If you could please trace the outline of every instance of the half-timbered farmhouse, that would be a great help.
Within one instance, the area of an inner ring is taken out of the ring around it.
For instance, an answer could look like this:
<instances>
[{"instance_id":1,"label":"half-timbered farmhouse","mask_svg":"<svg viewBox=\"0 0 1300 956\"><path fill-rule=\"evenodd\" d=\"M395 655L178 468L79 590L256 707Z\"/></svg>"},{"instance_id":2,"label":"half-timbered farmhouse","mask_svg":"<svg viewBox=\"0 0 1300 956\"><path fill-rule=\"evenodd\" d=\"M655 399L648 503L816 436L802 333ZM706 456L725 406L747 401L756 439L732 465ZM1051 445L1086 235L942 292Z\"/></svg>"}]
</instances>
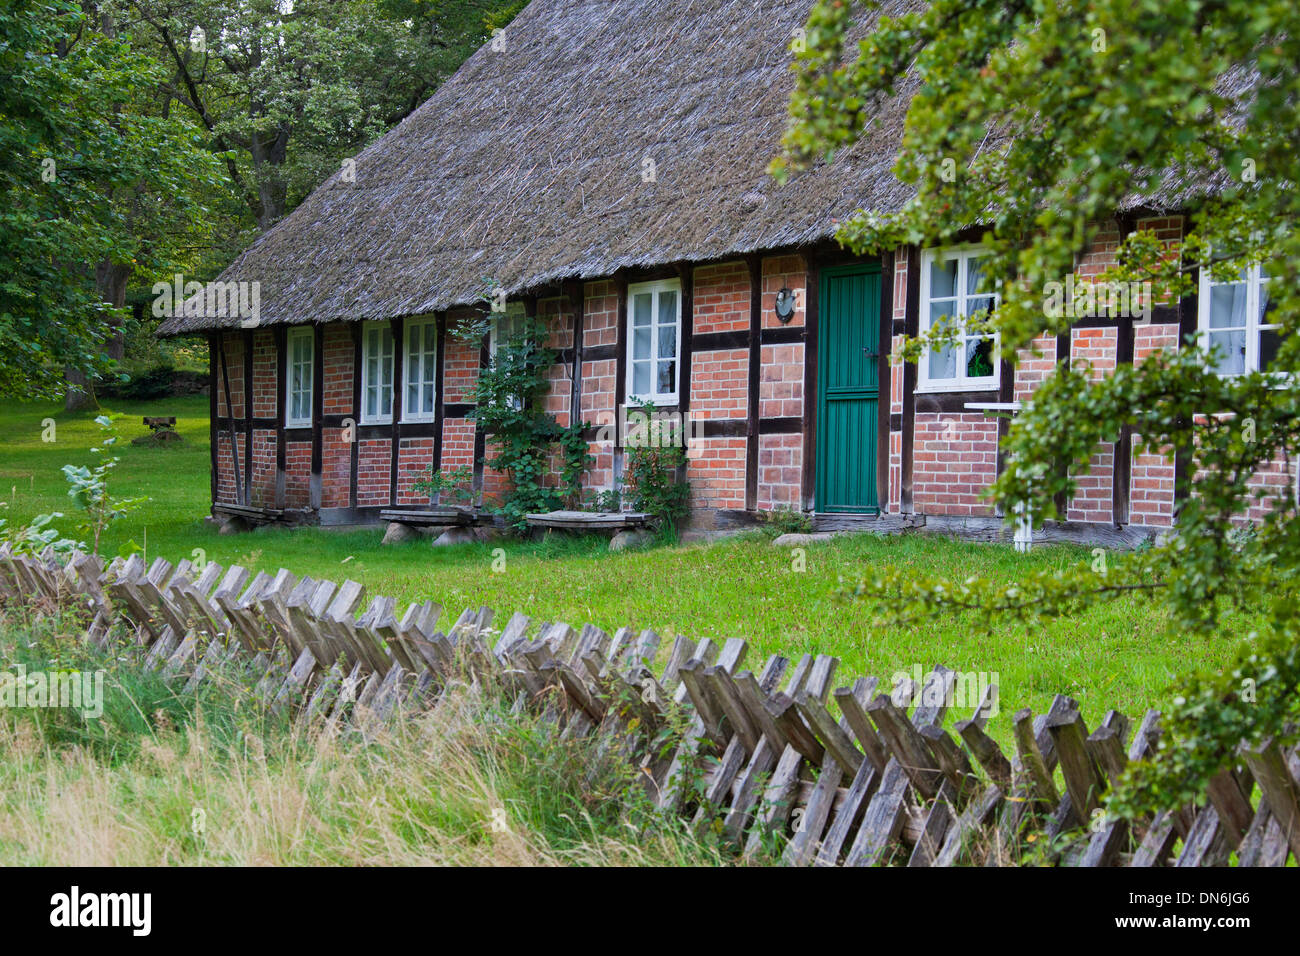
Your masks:
<instances>
[{"instance_id":1,"label":"half-timbered farmhouse","mask_svg":"<svg viewBox=\"0 0 1300 956\"><path fill-rule=\"evenodd\" d=\"M896 210L909 196L893 175L907 90L852 148L780 187L765 174L786 124L792 39L812 0L536 0L404 122L349 163L233 263L222 280L259 284L258 316L177 315L162 326L161 335L204 333L211 343L213 502L338 524L378 521L381 510L426 504L412 484L433 462L448 470L469 465L483 488L501 480L484 467L486 443L471 414L474 377L491 359L491 334L470 342L455 331L485 310L488 284L506 291L510 308L543 317L559 353L546 406L565 425L574 415L591 424L592 489L616 487L622 468L621 436L600 431L636 398L692 417L688 470L696 523L708 527L750 519L759 511L792 507L813 513L822 526L903 518L983 532L1002 524L981 494L1000 470L998 441L1016 407L1058 363L1088 361L1098 375L1200 336L1226 348L1230 372L1266 364L1274 339L1265 317L1266 278L1252 272L1239 282L1155 307L1149 318L1087 317L1017 361L994 361L991 343L971 336L912 365L898 360L898 342L942 315L959 318L989 303L973 293L981 264L977 247L899 248L874 258L849 257L831 239L837 222L858 209ZM1125 433L1099 448L1067 511L1072 527L1147 532L1173 523L1175 471L1188 463L1136 450L1140 436ZM1184 228L1180 208L1121 207L1077 268L1081 280L1105 269L1123 233L1145 228L1176 244ZM1281 464L1263 480L1285 486L1291 479Z\"/></svg>"}]
</instances>

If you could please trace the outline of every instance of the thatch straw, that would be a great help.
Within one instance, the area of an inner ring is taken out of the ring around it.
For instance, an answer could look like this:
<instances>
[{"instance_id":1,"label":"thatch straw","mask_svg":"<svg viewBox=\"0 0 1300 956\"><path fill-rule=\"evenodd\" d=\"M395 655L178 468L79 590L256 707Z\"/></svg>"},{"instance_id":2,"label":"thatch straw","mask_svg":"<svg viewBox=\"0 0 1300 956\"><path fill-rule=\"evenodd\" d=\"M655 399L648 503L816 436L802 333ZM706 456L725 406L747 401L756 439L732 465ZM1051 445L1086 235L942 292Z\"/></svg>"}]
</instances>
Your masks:
<instances>
[{"instance_id":1,"label":"thatch straw","mask_svg":"<svg viewBox=\"0 0 1300 956\"><path fill-rule=\"evenodd\" d=\"M490 278L512 295L564 279L606 277L621 268L704 260L813 242L830 236L834 222L859 208L896 209L908 195L892 173L907 97L900 96L856 146L780 189L764 172L783 135L792 85L790 41L811 10L810 0L534 0L506 30L504 52L485 44L430 100L356 159L354 183L337 173L235 261L221 279L261 283L261 325L406 316L479 301ZM239 318L179 317L163 323L161 335L238 326ZM643 159L654 161L656 182L642 182ZM912 4L899 0L884 6L890 13Z\"/></svg>"}]
</instances>

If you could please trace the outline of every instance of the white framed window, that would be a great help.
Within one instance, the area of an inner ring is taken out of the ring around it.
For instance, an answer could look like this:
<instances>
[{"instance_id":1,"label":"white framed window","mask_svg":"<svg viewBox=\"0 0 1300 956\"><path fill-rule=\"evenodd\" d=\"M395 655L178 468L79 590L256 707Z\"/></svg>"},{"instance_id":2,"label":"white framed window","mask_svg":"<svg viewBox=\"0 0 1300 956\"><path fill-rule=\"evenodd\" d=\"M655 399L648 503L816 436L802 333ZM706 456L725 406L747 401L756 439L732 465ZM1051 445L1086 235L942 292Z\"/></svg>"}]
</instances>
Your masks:
<instances>
[{"instance_id":1,"label":"white framed window","mask_svg":"<svg viewBox=\"0 0 1300 956\"><path fill-rule=\"evenodd\" d=\"M507 342L524 327L526 320L526 311L523 302L508 302L504 311L492 313L489 335L489 356L494 362L500 344Z\"/></svg>"},{"instance_id":2,"label":"white framed window","mask_svg":"<svg viewBox=\"0 0 1300 956\"><path fill-rule=\"evenodd\" d=\"M293 327L286 332L286 370L285 427L309 427L312 423L312 407L313 403L315 334L313 327Z\"/></svg>"},{"instance_id":3,"label":"white framed window","mask_svg":"<svg viewBox=\"0 0 1300 956\"><path fill-rule=\"evenodd\" d=\"M981 246L966 246L923 250L922 262L919 333L924 334L934 328L954 328L958 331L946 346L926 349L921 359L918 391L992 390L999 386L1000 376L996 336L982 333L968 334L965 319L977 312L995 309L999 300L998 294L978 291L983 272L983 262L988 254Z\"/></svg>"},{"instance_id":4,"label":"white framed window","mask_svg":"<svg viewBox=\"0 0 1300 956\"><path fill-rule=\"evenodd\" d=\"M362 424L387 424L392 422L394 363L394 344L391 326L387 321L365 322L362 328L361 419Z\"/></svg>"},{"instance_id":5,"label":"white framed window","mask_svg":"<svg viewBox=\"0 0 1300 956\"><path fill-rule=\"evenodd\" d=\"M526 327L527 315L523 302L506 302L505 310L492 313L489 334L489 354L491 363L495 366L499 347L504 343L508 343ZM509 400L510 407L516 410L522 409L523 405L522 400L517 395Z\"/></svg>"},{"instance_id":6,"label":"white framed window","mask_svg":"<svg viewBox=\"0 0 1300 956\"><path fill-rule=\"evenodd\" d=\"M430 422L436 419L437 381L437 323L434 317L407 320L405 324L403 421Z\"/></svg>"},{"instance_id":7,"label":"white framed window","mask_svg":"<svg viewBox=\"0 0 1300 956\"><path fill-rule=\"evenodd\" d=\"M678 402L679 364L681 324L681 280L673 279L629 285L627 292L627 355L625 393L629 401L638 400L660 405L672 405Z\"/></svg>"},{"instance_id":8,"label":"white framed window","mask_svg":"<svg viewBox=\"0 0 1300 956\"><path fill-rule=\"evenodd\" d=\"M1279 345L1279 327L1268 320L1270 279L1267 265L1256 264L1244 268L1235 280L1224 282L1215 282L1207 269L1201 269L1198 298L1198 318L1200 346L1204 351L1217 350L1212 369L1221 375L1237 375L1255 371L1267 371L1275 356Z\"/></svg>"}]
</instances>

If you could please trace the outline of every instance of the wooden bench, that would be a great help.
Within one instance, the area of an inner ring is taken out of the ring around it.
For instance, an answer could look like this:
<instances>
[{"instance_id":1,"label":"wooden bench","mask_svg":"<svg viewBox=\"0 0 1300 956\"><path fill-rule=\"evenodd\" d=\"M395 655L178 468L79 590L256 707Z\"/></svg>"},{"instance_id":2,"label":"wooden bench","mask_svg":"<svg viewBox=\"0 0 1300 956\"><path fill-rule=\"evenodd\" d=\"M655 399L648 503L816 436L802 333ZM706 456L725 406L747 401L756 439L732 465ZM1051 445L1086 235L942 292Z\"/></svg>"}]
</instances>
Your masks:
<instances>
[{"instance_id":1,"label":"wooden bench","mask_svg":"<svg viewBox=\"0 0 1300 956\"><path fill-rule=\"evenodd\" d=\"M254 521L274 521L283 517L285 512L281 509L266 508L224 503L214 503L211 510L217 514L223 514L234 517L239 517Z\"/></svg>"},{"instance_id":2,"label":"wooden bench","mask_svg":"<svg viewBox=\"0 0 1300 956\"><path fill-rule=\"evenodd\" d=\"M173 429L176 423L176 416L145 416L142 420L143 424L155 432L166 429L169 430Z\"/></svg>"},{"instance_id":3,"label":"wooden bench","mask_svg":"<svg viewBox=\"0 0 1300 956\"><path fill-rule=\"evenodd\" d=\"M485 517L491 518L470 508L455 506L435 506L425 509L384 509L380 511L381 521L420 526L466 526L478 523Z\"/></svg>"},{"instance_id":4,"label":"wooden bench","mask_svg":"<svg viewBox=\"0 0 1300 956\"><path fill-rule=\"evenodd\" d=\"M543 514L529 514L524 517L530 527L550 528L577 531L592 531L613 532L644 527L652 516L644 513L555 511Z\"/></svg>"}]
</instances>

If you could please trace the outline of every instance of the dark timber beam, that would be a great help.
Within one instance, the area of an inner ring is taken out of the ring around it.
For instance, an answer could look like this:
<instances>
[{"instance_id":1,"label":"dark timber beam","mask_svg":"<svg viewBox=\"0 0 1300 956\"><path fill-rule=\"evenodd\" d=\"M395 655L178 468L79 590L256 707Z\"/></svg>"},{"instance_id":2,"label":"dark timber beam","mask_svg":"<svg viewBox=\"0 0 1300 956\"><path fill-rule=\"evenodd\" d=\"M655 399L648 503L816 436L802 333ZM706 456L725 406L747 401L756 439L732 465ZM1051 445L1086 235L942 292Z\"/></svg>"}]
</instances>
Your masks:
<instances>
[{"instance_id":1,"label":"dark timber beam","mask_svg":"<svg viewBox=\"0 0 1300 956\"><path fill-rule=\"evenodd\" d=\"M217 501L218 487L218 419L219 415L218 402L219 389L218 378L218 369L220 342L220 334L208 333L207 338L209 353L209 389L210 435L210 499L213 504Z\"/></svg>"},{"instance_id":2,"label":"dark timber beam","mask_svg":"<svg viewBox=\"0 0 1300 956\"><path fill-rule=\"evenodd\" d=\"M745 476L745 511L755 511L757 507L759 467L760 425L760 391L762 304L762 260L760 256L748 256L745 261L749 271L750 287L750 310L747 346L748 350L747 381L747 436Z\"/></svg>"},{"instance_id":3,"label":"dark timber beam","mask_svg":"<svg viewBox=\"0 0 1300 956\"><path fill-rule=\"evenodd\" d=\"M440 472L443 446L444 417L446 412L444 388L446 333L446 312L438 312L435 319L436 327L435 394L435 426L432 468L433 473Z\"/></svg>"},{"instance_id":4,"label":"dark timber beam","mask_svg":"<svg viewBox=\"0 0 1300 956\"><path fill-rule=\"evenodd\" d=\"M350 437L349 445L350 465L349 503L352 508L358 507L359 457L358 431L361 403L361 379L363 324L358 321L348 325L352 340L353 365L352 370L352 395L351 414L352 428L344 432Z\"/></svg>"},{"instance_id":5,"label":"dark timber beam","mask_svg":"<svg viewBox=\"0 0 1300 956\"><path fill-rule=\"evenodd\" d=\"M612 451L613 468L612 483L616 489L621 483L623 461L621 425L621 411L626 399L627 343L627 297L628 283L626 274L621 270L613 277L616 299L616 362L614 414L614 447Z\"/></svg>"},{"instance_id":6,"label":"dark timber beam","mask_svg":"<svg viewBox=\"0 0 1300 956\"><path fill-rule=\"evenodd\" d=\"M905 362L903 366L902 457L900 487L901 513L909 514L914 512L913 489L915 428L917 365L913 362ZM904 323L904 334L914 338L919 332L920 251L918 247L912 246L907 248L907 278Z\"/></svg>"},{"instance_id":7,"label":"dark timber beam","mask_svg":"<svg viewBox=\"0 0 1300 956\"><path fill-rule=\"evenodd\" d=\"M287 351L287 327L282 324L274 327L273 332L276 366L275 388L276 404L275 432L276 436L276 466L273 504L276 509L284 509L286 500L286 444L285 425L286 421Z\"/></svg>"},{"instance_id":8,"label":"dark timber beam","mask_svg":"<svg viewBox=\"0 0 1300 956\"><path fill-rule=\"evenodd\" d=\"M1112 520L1117 526L1128 525L1130 518L1130 494L1132 451L1132 426L1124 424L1113 447L1112 478ZM1132 317L1120 318L1117 332L1116 365L1132 365L1134 358L1134 326Z\"/></svg>"},{"instance_id":9,"label":"dark timber beam","mask_svg":"<svg viewBox=\"0 0 1300 956\"><path fill-rule=\"evenodd\" d=\"M818 392L818 344L820 265L817 257L810 251L806 256L804 380L802 411L803 425L803 442L801 476L801 494L803 510L810 511L815 507L816 455L817 451L816 440Z\"/></svg>"},{"instance_id":10,"label":"dark timber beam","mask_svg":"<svg viewBox=\"0 0 1300 956\"><path fill-rule=\"evenodd\" d=\"M324 356L323 351L324 327L316 322L313 326L314 347L313 355L312 424L312 449L309 491L309 502L312 510L319 511L321 506L322 482L322 432Z\"/></svg>"},{"instance_id":11,"label":"dark timber beam","mask_svg":"<svg viewBox=\"0 0 1300 956\"><path fill-rule=\"evenodd\" d=\"M235 486L236 502L243 503L244 499L239 455L229 378L228 365L224 335L219 333L218 336L220 360L227 414L228 415L232 465L232 474Z\"/></svg>"},{"instance_id":12,"label":"dark timber beam","mask_svg":"<svg viewBox=\"0 0 1300 956\"><path fill-rule=\"evenodd\" d=\"M562 291L569 304L572 314L573 326L570 405L569 423L572 425L582 421L581 396L582 392L583 350L585 315L585 285L582 281L565 282Z\"/></svg>"},{"instance_id":13,"label":"dark timber beam","mask_svg":"<svg viewBox=\"0 0 1300 956\"><path fill-rule=\"evenodd\" d=\"M391 427L389 504L395 506L398 502L398 471L400 463L401 422L402 414L404 351L404 333L405 327L403 318L390 319L390 325L393 342L393 393L391 405L392 422Z\"/></svg>"},{"instance_id":14,"label":"dark timber beam","mask_svg":"<svg viewBox=\"0 0 1300 956\"><path fill-rule=\"evenodd\" d=\"M883 514L889 509L889 462L891 387L891 370L894 256L893 251L885 251L881 257L880 286L880 310L878 318L879 341L877 349L878 370L877 447L876 455L877 473L877 499L878 511Z\"/></svg>"},{"instance_id":15,"label":"dark timber beam","mask_svg":"<svg viewBox=\"0 0 1300 956\"><path fill-rule=\"evenodd\" d=\"M254 399L253 376L254 355L252 330L244 330L242 335L244 351L243 363L244 367L243 379L244 385L244 430L246 437L245 443L244 480L244 496L242 503L246 505L251 504L251 489L253 465L253 403Z\"/></svg>"},{"instance_id":16,"label":"dark timber beam","mask_svg":"<svg viewBox=\"0 0 1300 956\"><path fill-rule=\"evenodd\" d=\"M1068 370L1071 366L1072 354L1072 329L1068 328L1065 332L1058 335L1056 341L1056 363L1059 369L1062 365ZM1068 503L1066 494L1062 492L1053 497L1059 520L1068 520ZM1056 468L1058 472L1068 469L1068 462L1057 462Z\"/></svg>"}]
</instances>

